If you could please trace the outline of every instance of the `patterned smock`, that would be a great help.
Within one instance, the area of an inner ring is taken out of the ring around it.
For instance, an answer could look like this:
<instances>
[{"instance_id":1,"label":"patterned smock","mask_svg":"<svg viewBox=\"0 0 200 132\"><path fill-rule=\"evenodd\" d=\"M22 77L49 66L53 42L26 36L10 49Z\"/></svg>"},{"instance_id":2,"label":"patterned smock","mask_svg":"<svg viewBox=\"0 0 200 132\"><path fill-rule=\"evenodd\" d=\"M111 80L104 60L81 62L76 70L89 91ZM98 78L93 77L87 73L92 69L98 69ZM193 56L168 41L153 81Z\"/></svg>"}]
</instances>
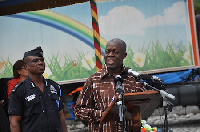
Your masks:
<instances>
[{"instance_id":1,"label":"patterned smock","mask_svg":"<svg viewBox=\"0 0 200 132\"><path fill-rule=\"evenodd\" d=\"M116 94L116 85L114 81L114 76L109 74L107 70L106 65L105 67L89 77L85 83L81 92L77 100L76 105L74 111L76 117L82 120L87 120L88 122L88 126L89 132L120 132L121 130L121 125L119 119L119 115L114 112L109 112L101 123L100 124L100 119L102 116L102 112L106 110L108 106L112 101ZM120 74L123 80L122 86L124 91L122 92L127 93L141 92L146 91L146 90L143 85L142 86L140 82L136 82L135 78L131 75L129 75L125 67L124 65L122 70L121 74ZM126 132L130 132L133 131L131 118L125 119L124 123L124 127Z\"/></svg>"}]
</instances>

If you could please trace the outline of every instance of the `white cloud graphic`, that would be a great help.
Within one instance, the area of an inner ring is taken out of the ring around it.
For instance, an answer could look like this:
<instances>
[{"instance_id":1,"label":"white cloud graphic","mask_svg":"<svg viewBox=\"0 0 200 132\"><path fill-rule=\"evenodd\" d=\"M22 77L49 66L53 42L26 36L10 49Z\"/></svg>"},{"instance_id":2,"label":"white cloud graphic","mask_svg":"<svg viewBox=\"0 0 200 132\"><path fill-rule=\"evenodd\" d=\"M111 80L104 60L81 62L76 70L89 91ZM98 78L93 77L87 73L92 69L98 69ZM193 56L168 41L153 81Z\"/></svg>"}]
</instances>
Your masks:
<instances>
[{"instance_id":1,"label":"white cloud graphic","mask_svg":"<svg viewBox=\"0 0 200 132\"><path fill-rule=\"evenodd\" d=\"M126 35L124 34L131 35L144 35L145 31L145 28L149 27L153 27L157 26L166 25L185 24L187 22L186 15L185 6L184 2L177 2L172 5L172 7L169 7L163 10L163 15L157 15L153 16L150 18L144 18L147 17L141 11L134 7L129 6L125 6L117 7L114 8L108 12L107 16L100 16L99 19L99 26L102 34L109 35Z\"/></svg>"},{"instance_id":2,"label":"white cloud graphic","mask_svg":"<svg viewBox=\"0 0 200 132\"><path fill-rule=\"evenodd\" d=\"M186 24L187 20L186 15L185 6L184 2L177 2L172 5L172 7L167 7L169 8L164 9L163 14L164 14L163 16L157 15L150 18L148 18L146 19L147 23L146 22L146 27L151 27L163 25L169 25L182 24Z\"/></svg>"},{"instance_id":3,"label":"white cloud graphic","mask_svg":"<svg viewBox=\"0 0 200 132\"><path fill-rule=\"evenodd\" d=\"M142 28L144 24L143 25L145 18L144 20L144 16L140 11L133 7L128 6L124 6L122 7L116 7L109 11L107 16L101 16L99 19L99 26L102 30L101 29L101 33L106 34L127 34L136 34L140 35L144 34L144 30ZM130 30L130 29L134 29L135 30Z\"/></svg>"}]
</instances>

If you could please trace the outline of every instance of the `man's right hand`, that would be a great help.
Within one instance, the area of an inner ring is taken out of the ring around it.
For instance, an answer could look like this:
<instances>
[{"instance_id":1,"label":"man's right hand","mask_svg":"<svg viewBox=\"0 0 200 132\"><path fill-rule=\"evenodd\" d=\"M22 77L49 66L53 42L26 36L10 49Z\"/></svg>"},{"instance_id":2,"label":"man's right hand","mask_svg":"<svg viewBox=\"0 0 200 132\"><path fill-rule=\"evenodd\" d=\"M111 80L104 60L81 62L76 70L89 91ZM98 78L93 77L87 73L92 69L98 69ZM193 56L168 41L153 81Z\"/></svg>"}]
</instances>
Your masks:
<instances>
[{"instance_id":1,"label":"man's right hand","mask_svg":"<svg viewBox=\"0 0 200 132\"><path fill-rule=\"evenodd\" d=\"M0 100L0 105L2 108L4 104L4 100Z\"/></svg>"}]
</instances>

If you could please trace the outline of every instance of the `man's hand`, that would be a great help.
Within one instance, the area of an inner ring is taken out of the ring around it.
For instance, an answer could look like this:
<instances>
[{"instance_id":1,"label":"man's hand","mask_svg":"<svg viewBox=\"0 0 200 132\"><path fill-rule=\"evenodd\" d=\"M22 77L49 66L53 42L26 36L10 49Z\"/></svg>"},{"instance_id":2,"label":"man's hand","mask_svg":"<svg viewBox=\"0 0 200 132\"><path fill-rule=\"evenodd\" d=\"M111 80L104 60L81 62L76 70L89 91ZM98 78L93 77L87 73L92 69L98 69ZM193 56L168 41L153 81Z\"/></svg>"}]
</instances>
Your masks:
<instances>
[{"instance_id":1,"label":"man's hand","mask_svg":"<svg viewBox=\"0 0 200 132\"><path fill-rule=\"evenodd\" d=\"M59 110L60 122L61 120L62 131L64 132L68 132L67 127L65 123L65 118L63 110L61 110L60 112Z\"/></svg>"},{"instance_id":2,"label":"man's hand","mask_svg":"<svg viewBox=\"0 0 200 132\"><path fill-rule=\"evenodd\" d=\"M10 126L11 132L21 132L21 130L20 126L22 118L19 116L11 115L9 116Z\"/></svg>"},{"instance_id":3,"label":"man's hand","mask_svg":"<svg viewBox=\"0 0 200 132\"><path fill-rule=\"evenodd\" d=\"M4 103L4 100L0 100L0 107L3 107Z\"/></svg>"}]
</instances>

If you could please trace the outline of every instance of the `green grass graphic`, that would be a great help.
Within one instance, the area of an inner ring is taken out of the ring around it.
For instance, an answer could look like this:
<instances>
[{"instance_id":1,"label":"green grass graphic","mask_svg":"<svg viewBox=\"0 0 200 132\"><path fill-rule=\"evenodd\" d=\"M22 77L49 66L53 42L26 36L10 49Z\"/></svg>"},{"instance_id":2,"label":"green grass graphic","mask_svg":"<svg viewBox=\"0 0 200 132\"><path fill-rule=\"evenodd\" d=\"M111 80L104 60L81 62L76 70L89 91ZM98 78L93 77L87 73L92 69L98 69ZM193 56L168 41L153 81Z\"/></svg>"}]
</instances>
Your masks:
<instances>
[{"instance_id":1,"label":"green grass graphic","mask_svg":"<svg viewBox=\"0 0 200 132\"><path fill-rule=\"evenodd\" d=\"M155 42L151 42L147 48L143 48L138 51L139 52L144 54L145 56L144 64L141 68L138 63L133 61L134 54L131 48L129 47L128 46L127 51L128 55L124 61L125 66L130 67L136 71L143 71L159 69L165 68L176 67L181 67L186 66L193 65L192 46L190 43L189 50L191 63L188 59L184 59L184 54L188 51L186 47L181 42L175 43L177 44L172 43L168 43L168 44L165 49L162 46L158 40L155 44ZM55 81L60 81L78 79L87 78L91 75L96 72L96 67L92 67L88 62L90 69L83 67L81 59L82 60L86 60L85 55L84 53L77 51L78 53L76 60L72 59L66 52L62 59L58 57L60 53L54 54L53 54L51 58L47 57L46 56L45 61L46 67L47 67L51 70L52 74L47 77ZM6 62L0 72L0 78L8 77L12 77L13 76L12 71L12 64L9 58L9 56L7 60L3 60L2 57L0 62L6 61ZM60 61L61 59L65 60L63 65L61 67ZM95 64L96 62L94 57L93 56L92 60ZM95 54L90 55L95 56ZM104 64L104 62L101 63Z\"/></svg>"},{"instance_id":2,"label":"green grass graphic","mask_svg":"<svg viewBox=\"0 0 200 132\"><path fill-rule=\"evenodd\" d=\"M163 49L163 48L159 41L155 42L157 43L152 42L151 46L144 48L144 45L143 48L138 51L146 55L144 66L142 67L139 66L136 62L132 61L132 59L134 56L134 54L132 50L128 46L127 54L128 54L125 60L124 61L125 66L126 66L130 67L136 71L143 71L159 69L165 68L176 67L181 67L186 66L193 65L192 47L191 43L189 47L190 58L191 62L190 62L183 57L187 50L185 46L181 43L183 42L178 42L177 44L171 43L173 44L169 43L168 44L166 47L166 49Z\"/></svg>"}]
</instances>

